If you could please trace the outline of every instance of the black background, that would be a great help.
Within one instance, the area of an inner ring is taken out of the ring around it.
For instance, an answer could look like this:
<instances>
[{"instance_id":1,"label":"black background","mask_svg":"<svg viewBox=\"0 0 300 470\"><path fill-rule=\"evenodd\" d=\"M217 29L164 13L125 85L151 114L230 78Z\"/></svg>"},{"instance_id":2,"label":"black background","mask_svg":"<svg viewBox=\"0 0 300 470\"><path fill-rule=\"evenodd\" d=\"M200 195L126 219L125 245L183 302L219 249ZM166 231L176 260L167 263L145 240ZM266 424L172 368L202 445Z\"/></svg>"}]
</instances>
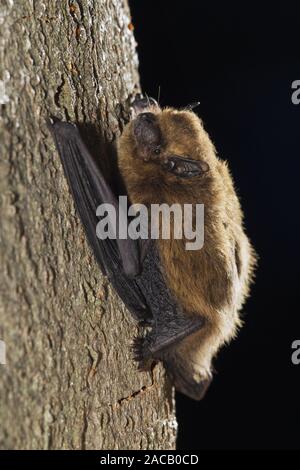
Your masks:
<instances>
[{"instance_id":1,"label":"black background","mask_svg":"<svg viewBox=\"0 0 300 470\"><path fill-rule=\"evenodd\" d=\"M260 257L255 286L244 310L246 322L236 341L222 350L215 362L217 373L204 401L196 402L177 394L177 408L179 427L178 449L283 449L300 447L300 367L291 363L291 343L300 337L298 296L299 290L299 212L298 199L300 180L299 145L300 106L292 105L292 81L300 79L300 13L284 1L281 8L270 3L254 6L241 2L239 6L223 2L177 1L132 1L130 2L138 47L142 88L149 96L157 97L159 85L161 105L183 106L198 100L202 103L196 111L201 117L221 156L229 161L245 213L247 230Z\"/></svg>"}]
</instances>

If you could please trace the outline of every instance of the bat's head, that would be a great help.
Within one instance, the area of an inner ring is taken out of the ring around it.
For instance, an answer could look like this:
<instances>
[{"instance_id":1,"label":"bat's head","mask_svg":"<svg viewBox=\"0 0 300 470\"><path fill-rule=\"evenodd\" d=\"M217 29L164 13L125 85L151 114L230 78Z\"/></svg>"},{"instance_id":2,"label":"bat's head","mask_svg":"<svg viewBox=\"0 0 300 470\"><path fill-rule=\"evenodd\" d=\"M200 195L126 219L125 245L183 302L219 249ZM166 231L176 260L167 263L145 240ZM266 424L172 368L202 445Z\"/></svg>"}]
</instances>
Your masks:
<instances>
[{"instance_id":1,"label":"bat's head","mask_svg":"<svg viewBox=\"0 0 300 470\"><path fill-rule=\"evenodd\" d=\"M119 142L119 149L121 154L132 160L135 166L147 166L157 172L159 167L166 174L184 178L199 177L208 172L215 159L215 153L214 148L198 116L189 109L178 110L171 108L161 108L153 98L138 98L133 104L133 118L126 126Z\"/></svg>"}]
</instances>

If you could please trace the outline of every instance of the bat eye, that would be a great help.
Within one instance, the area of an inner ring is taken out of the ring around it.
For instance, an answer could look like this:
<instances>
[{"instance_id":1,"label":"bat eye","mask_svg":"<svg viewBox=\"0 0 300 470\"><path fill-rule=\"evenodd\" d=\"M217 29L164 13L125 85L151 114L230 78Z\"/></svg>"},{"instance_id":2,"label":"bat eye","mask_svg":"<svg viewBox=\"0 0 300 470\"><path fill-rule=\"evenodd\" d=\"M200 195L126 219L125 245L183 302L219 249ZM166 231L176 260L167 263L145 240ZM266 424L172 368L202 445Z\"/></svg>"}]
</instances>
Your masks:
<instances>
[{"instance_id":1,"label":"bat eye","mask_svg":"<svg viewBox=\"0 0 300 470\"><path fill-rule=\"evenodd\" d=\"M161 150L158 146L157 148L155 148L154 152L157 156L158 155L161 153Z\"/></svg>"}]
</instances>

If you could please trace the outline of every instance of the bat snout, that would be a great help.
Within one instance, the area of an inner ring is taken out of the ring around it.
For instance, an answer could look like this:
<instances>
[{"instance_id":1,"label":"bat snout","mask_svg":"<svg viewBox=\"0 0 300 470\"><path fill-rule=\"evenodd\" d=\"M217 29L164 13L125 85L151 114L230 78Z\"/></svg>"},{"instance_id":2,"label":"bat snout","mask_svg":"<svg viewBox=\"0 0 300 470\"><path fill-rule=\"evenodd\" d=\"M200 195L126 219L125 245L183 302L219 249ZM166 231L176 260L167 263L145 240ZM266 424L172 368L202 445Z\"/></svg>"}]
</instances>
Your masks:
<instances>
[{"instance_id":1,"label":"bat snout","mask_svg":"<svg viewBox=\"0 0 300 470\"><path fill-rule=\"evenodd\" d=\"M139 114L135 121L138 125L150 126L155 124L156 120L155 116L153 113L149 112L144 112Z\"/></svg>"},{"instance_id":2,"label":"bat snout","mask_svg":"<svg viewBox=\"0 0 300 470\"><path fill-rule=\"evenodd\" d=\"M146 161L150 160L155 160L160 156L156 151L160 146L162 139L161 132L155 114L148 112L143 113L139 114L133 123L133 134L137 145L138 151L139 156Z\"/></svg>"},{"instance_id":3,"label":"bat snout","mask_svg":"<svg viewBox=\"0 0 300 470\"><path fill-rule=\"evenodd\" d=\"M159 106L157 102L154 98L150 97L144 97L141 95L137 95L135 98L134 102L132 104L132 108L135 115L136 116L142 113L159 108Z\"/></svg>"}]
</instances>

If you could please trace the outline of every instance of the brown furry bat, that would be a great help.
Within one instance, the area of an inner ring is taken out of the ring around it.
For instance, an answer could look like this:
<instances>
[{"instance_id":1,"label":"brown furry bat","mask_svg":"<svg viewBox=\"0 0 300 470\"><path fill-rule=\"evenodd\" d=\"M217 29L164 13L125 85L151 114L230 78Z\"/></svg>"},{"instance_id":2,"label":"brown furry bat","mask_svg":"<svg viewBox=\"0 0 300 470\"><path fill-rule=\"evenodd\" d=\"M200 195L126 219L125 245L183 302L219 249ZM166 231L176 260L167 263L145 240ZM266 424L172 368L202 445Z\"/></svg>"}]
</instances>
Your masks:
<instances>
[{"instance_id":1,"label":"brown furry bat","mask_svg":"<svg viewBox=\"0 0 300 470\"><path fill-rule=\"evenodd\" d=\"M135 357L143 369L154 361L161 360L165 365L177 389L195 399L202 399L212 376L212 359L222 345L233 338L241 324L239 312L248 294L256 257L243 228L243 216L226 162L218 158L214 147L199 118L191 110L161 109L154 100L138 97L133 104L134 116L125 128L118 142L118 156L119 168L131 203L139 203L149 207L153 204L203 204L205 213L204 234L204 244L202 249L187 251L185 238L176 239L172 230L169 239L147 240L98 240L95 235L97 202L110 202L117 208L116 197L97 168L82 141L76 128L70 124L55 122L51 126L78 209L94 252L102 268L135 318L151 327L151 331L134 342Z\"/></svg>"},{"instance_id":2,"label":"brown furry bat","mask_svg":"<svg viewBox=\"0 0 300 470\"><path fill-rule=\"evenodd\" d=\"M183 110L179 111L171 108L160 109L154 102L127 125L119 141L118 150L120 172L124 179L129 197L132 203L142 203L148 206L154 203L205 204L205 240L203 248L197 251L187 251L185 247L186 240L158 240L157 245L167 284L175 299L180 304L187 315L198 315L206 321L200 330L180 341L172 353L172 368L175 385L181 391L198 398L199 387L195 394L193 388L185 390L186 384L181 375L188 376L196 383L209 383L211 376L211 362L220 347L234 337L240 324L239 312L248 295L255 262L255 254L243 228L243 215L226 162L218 158L214 147L200 120L194 112ZM201 170L197 176L184 178L179 173L164 171L169 159L173 156L186 157L199 163ZM140 121L144 122L148 118L154 122L143 125L143 131L137 129ZM150 137L144 135L151 126L156 128Z\"/></svg>"}]
</instances>

